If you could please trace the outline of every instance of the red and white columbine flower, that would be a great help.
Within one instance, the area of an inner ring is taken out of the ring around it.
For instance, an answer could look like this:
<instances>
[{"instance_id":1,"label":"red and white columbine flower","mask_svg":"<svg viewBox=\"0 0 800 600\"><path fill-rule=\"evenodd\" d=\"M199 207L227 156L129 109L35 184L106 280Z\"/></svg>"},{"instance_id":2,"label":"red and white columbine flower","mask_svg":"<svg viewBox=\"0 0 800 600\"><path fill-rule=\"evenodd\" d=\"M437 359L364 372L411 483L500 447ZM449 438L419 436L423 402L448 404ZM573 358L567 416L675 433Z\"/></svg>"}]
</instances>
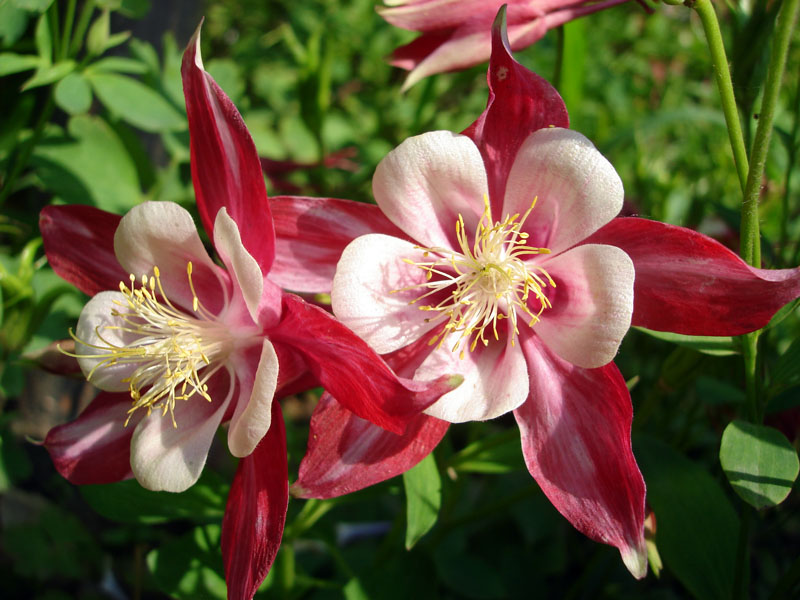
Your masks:
<instances>
[{"instance_id":1,"label":"red and white columbine flower","mask_svg":"<svg viewBox=\"0 0 800 600\"><path fill-rule=\"evenodd\" d=\"M268 572L280 544L288 499L287 461L284 425L277 398L296 389L324 385L358 415L399 434L416 415L461 380L457 375L429 384L399 379L371 348L325 311L279 289L269 278L274 258L274 229L258 154L237 109L204 69L199 54L199 29L183 56L182 73L190 129L192 173L199 212L222 266L208 256L189 212L170 202L146 202L120 217L87 206L51 206L42 211L40 225L49 262L57 273L93 297L82 311L76 333L76 356L85 375L103 391L75 421L53 429L44 441L58 471L75 484L106 483L133 476L148 489L180 492L199 478L218 425L229 420L228 448L241 459L229 496L221 535L229 598L251 598Z\"/></svg>"},{"instance_id":2,"label":"red and white columbine flower","mask_svg":"<svg viewBox=\"0 0 800 600\"><path fill-rule=\"evenodd\" d=\"M800 269L772 271L752 268L714 240L690 230L638 218L614 218L622 203L622 188L615 171L584 137L569 130L564 103L548 83L513 61L499 18L494 27L487 110L461 135L438 131L405 141L381 163L372 182L378 207L338 200L280 197L272 200L277 232L275 281L288 288L307 292L332 290L335 312L383 353L397 373L425 380L442 369L464 373L465 383L414 420L402 436L384 432L345 409L332 394L325 394L312 417L308 449L293 489L299 497L334 497L382 481L412 467L440 442L450 422L489 418L512 410L520 428L523 454L529 471L556 508L579 530L595 540L616 546L632 575L644 577L647 562L644 540L645 486L631 450L632 407L625 381L611 360L629 324L692 335L738 335L764 326L781 306L800 295Z\"/></svg>"},{"instance_id":3,"label":"red and white columbine flower","mask_svg":"<svg viewBox=\"0 0 800 600\"><path fill-rule=\"evenodd\" d=\"M407 89L420 80L432 74L463 69L487 62L491 51L490 27L501 5L507 5L508 35L512 49L519 50L536 43L550 30L577 18L623 3L628 0L389 0L385 0L386 6L377 8L379 14L392 25L412 31L418 31L421 35L410 43L395 50L390 61L393 65L410 71L403 88Z\"/></svg>"}]
</instances>

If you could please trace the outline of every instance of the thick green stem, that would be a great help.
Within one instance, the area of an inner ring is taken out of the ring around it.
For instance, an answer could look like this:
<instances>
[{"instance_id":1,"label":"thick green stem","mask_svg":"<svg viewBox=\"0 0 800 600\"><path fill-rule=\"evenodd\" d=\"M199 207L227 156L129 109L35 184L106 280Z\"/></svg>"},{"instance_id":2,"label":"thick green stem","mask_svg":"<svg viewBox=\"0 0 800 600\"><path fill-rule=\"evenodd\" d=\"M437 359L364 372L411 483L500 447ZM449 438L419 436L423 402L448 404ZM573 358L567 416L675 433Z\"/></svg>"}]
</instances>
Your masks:
<instances>
[{"instance_id":1,"label":"thick green stem","mask_svg":"<svg viewBox=\"0 0 800 600\"><path fill-rule=\"evenodd\" d=\"M703 26L714 68L715 78L720 95L736 168L742 190L744 191L748 173L748 162L745 142L743 136L727 58L718 21L711 0L698 0L690 6L697 12Z\"/></svg>"}]
</instances>

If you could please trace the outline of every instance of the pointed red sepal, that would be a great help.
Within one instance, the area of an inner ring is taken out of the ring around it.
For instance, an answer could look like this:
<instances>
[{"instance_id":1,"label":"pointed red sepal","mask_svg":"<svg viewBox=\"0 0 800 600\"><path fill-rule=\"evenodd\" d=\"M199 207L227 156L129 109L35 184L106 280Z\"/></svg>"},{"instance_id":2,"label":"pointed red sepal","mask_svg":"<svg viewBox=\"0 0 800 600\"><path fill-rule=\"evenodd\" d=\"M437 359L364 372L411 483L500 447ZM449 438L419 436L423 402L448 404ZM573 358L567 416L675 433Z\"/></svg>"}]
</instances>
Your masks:
<instances>
[{"instance_id":1,"label":"pointed red sepal","mask_svg":"<svg viewBox=\"0 0 800 600\"><path fill-rule=\"evenodd\" d=\"M527 401L514 412L521 431L523 453L527 467L555 508L580 531L595 540L618 547L627 569L638 579L646 575L647 563L644 535L645 501L645 485L631 450L632 405L625 382L614 363L595 369L578 368L557 357L533 335L522 341L530 372L531 394Z\"/></svg>"},{"instance_id":2,"label":"pointed red sepal","mask_svg":"<svg viewBox=\"0 0 800 600\"><path fill-rule=\"evenodd\" d=\"M328 313L292 294L285 294L284 299L284 312L282 322L268 334L273 344L285 344L304 357L309 368L320 384L342 403L345 407L360 417L397 434L403 433L410 421L444 394L455 388L464 379L459 375L444 375L431 382L418 382L398 377L376 353L360 338Z\"/></svg>"},{"instance_id":3,"label":"pointed red sepal","mask_svg":"<svg viewBox=\"0 0 800 600\"><path fill-rule=\"evenodd\" d=\"M507 178L521 143L534 131L548 127L569 128L569 121L565 104L556 90L545 80L524 67L513 59L506 31L506 8L501 8L492 26L492 50L487 77L489 92L487 107L475 122L462 132L473 140L480 150L485 163L489 180L489 194L494 206L500 207L504 197Z\"/></svg>"},{"instance_id":4,"label":"pointed red sepal","mask_svg":"<svg viewBox=\"0 0 800 600\"><path fill-rule=\"evenodd\" d=\"M270 279L283 288L298 292L329 293L337 263L345 247L355 238L370 233L381 233L406 239L405 234L389 221L377 206L348 200L286 196L278 196L270 199L276 234L276 256Z\"/></svg>"},{"instance_id":5,"label":"pointed red sepal","mask_svg":"<svg viewBox=\"0 0 800 600\"><path fill-rule=\"evenodd\" d=\"M435 448L444 436L449 426L447 422L421 414L412 420L403 435L396 435L358 417L343 407L329 394L324 394L312 415L309 436L308 449L300 465L298 480L292 487L293 495L305 498L332 498L356 491L403 473L417 464Z\"/></svg>"},{"instance_id":6,"label":"pointed red sepal","mask_svg":"<svg viewBox=\"0 0 800 600\"><path fill-rule=\"evenodd\" d=\"M124 424L128 416L127 412L131 405L131 399L129 393L115 393L101 392L83 412L74 421L55 427L48 432L44 444L49 453L56 469L64 478L77 485L111 483L131 478L130 449L131 438L141 415L134 415L126 428Z\"/></svg>"},{"instance_id":7,"label":"pointed red sepal","mask_svg":"<svg viewBox=\"0 0 800 600\"><path fill-rule=\"evenodd\" d=\"M225 207L238 226L242 242L247 250L256 260L264 273L268 273L274 258L274 232L261 165L254 143L236 107L209 74L204 70L200 53L200 25L184 51L181 70L189 125L192 175L198 208L205 229L211 236L219 208Z\"/></svg>"},{"instance_id":8,"label":"pointed red sepal","mask_svg":"<svg viewBox=\"0 0 800 600\"><path fill-rule=\"evenodd\" d=\"M726 336L743 334L765 326L777 310L800 295L800 269L770 270L753 268L715 240L692 230L636 217L616 218L590 237L586 242L614 245L625 251L633 261L635 270L633 325L656 330L692 335Z\"/></svg>"},{"instance_id":9,"label":"pointed red sepal","mask_svg":"<svg viewBox=\"0 0 800 600\"><path fill-rule=\"evenodd\" d=\"M113 238L121 217L93 207L80 205L46 206L40 213L39 225L43 240L45 252L50 265L59 276L90 296L104 290L116 289L121 281L128 281L128 275L119 264L115 255Z\"/></svg>"},{"instance_id":10,"label":"pointed red sepal","mask_svg":"<svg viewBox=\"0 0 800 600\"><path fill-rule=\"evenodd\" d=\"M285 428L279 404L275 401L272 406L272 419L270 429L252 454L240 460L229 495L223 520L221 545L229 600L250 600L267 575L278 551L283 533L288 503L288 479Z\"/></svg>"}]
</instances>

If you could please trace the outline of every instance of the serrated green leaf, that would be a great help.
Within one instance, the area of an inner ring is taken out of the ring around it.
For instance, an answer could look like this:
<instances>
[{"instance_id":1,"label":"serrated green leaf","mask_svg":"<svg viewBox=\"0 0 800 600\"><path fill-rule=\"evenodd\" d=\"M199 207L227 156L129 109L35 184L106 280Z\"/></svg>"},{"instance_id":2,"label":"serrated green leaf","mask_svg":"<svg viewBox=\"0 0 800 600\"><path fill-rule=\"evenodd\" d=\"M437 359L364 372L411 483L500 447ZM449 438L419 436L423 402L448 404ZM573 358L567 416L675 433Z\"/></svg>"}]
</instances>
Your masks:
<instances>
[{"instance_id":1,"label":"serrated green leaf","mask_svg":"<svg viewBox=\"0 0 800 600\"><path fill-rule=\"evenodd\" d=\"M192 600L226 600L227 596L220 545L221 529L219 525L213 524L195 528L184 535L150 552L147 557L147 564L155 582L161 590L174 598Z\"/></svg>"},{"instance_id":2,"label":"serrated green leaf","mask_svg":"<svg viewBox=\"0 0 800 600\"><path fill-rule=\"evenodd\" d=\"M791 444L781 432L771 427L735 420L728 425L723 433L720 450L720 463L732 487L741 498L758 509L779 504L789 495L800 470L797 453Z\"/></svg>"},{"instance_id":3,"label":"serrated green leaf","mask_svg":"<svg viewBox=\"0 0 800 600\"><path fill-rule=\"evenodd\" d=\"M76 64L73 60L69 59L45 67L41 67L35 72L33 76L24 83L21 89L24 91L30 89L53 83L62 79L74 71Z\"/></svg>"},{"instance_id":4,"label":"serrated green leaf","mask_svg":"<svg viewBox=\"0 0 800 600\"><path fill-rule=\"evenodd\" d=\"M80 491L92 508L104 517L117 522L139 524L150 524L181 520L186 520L197 523L219 520L223 517L228 488L221 478L209 470L205 470L196 484L182 493L156 492L145 489L134 479L111 484L81 486Z\"/></svg>"},{"instance_id":5,"label":"serrated green leaf","mask_svg":"<svg viewBox=\"0 0 800 600\"><path fill-rule=\"evenodd\" d=\"M411 549L435 524L441 504L441 480L433 454L430 454L417 465L403 474L403 479L406 496L406 507L407 521L405 545L407 549Z\"/></svg>"},{"instance_id":6,"label":"serrated green leaf","mask_svg":"<svg viewBox=\"0 0 800 600\"><path fill-rule=\"evenodd\" d=\"M87 68L87 72L110 72L117 73L140 74L146 73L148 69L146 65L138 60L124 57L104 57L93 63Z\"/></svg>"},{"instance_id":7,"label":"serrated green leaf","mask_svg":"<svg viewBox=\"0 0 800 600\"><path fill-rule=\"evenodd\" d=\"M36 68L41 65L41 58L36 55L23 55L12 53L2 53L0 56L0 76L4 76Z\"/></svg>"},{"instance_id":8,"label":"serrated green leaf","mask_svg":"<svg viewBox=\"0 0 800 600\"><path fill-rule=\"evenodd\" d=\"M68 135L48 136L39 143L34 151L32 162L36 168L36 173L48 189L54 190L64 202L85 204L89 203L112 212L124 213L141 200L141 190L135 166L120 139L104 120L94 116L80 115L70 118L68 125Z\"/></svg>"},{"instance_id":9,"label":"serrated green leaf","mask_svg":"<svg viewBox=\"0 0 800 600\"><path fill-rule=\"evenodd\" d=\"M739 353L732 337L700 336L691 336L667 332L654 331L640 327L633 328L652 337L684 347L692 349L702 353L717 356L725 356Z\"/></svg>"},{"instance_id":10,"label":"serrated green leaf","mask_svg":"<svg viewBox=\"0 0 800 600\"><path fill-rule=\"evenodd\" d=\"M73 115L86 113L91 106L92 98L92 94L91 89L88 83L81 73L77 72L72 72L55 85L54 98L57 105L69 114Z\"/></svg>"},{"instance_id":11,"label":"serrated green leaf","mask_svg":"<svg viewBox=\"0 0 800 600\"><path fill-rule=\"evenodd\" d=\"M182 130L187 126L185 118L162 96L136 79L112 73L100 73L94 72L89 75L89 80L96 94L110 112L133 125L148 132L175 131Z\"/></svg>"},{"instance_id":12,"label":"serrated green leaf","mask_svg":"<svg viewBox=\"0 0 800 600\"><path fill-rule=\"evenodd\" d=\"M665 565L681 582L694 597L700 600L727 600L731 598L739 524L736 513L721 488L705 469L686 458L667 445L655 439L640 436L634 439L634 452L647 484L647 500L656 516L656 544Z\"/></svg>"}]
</instances>

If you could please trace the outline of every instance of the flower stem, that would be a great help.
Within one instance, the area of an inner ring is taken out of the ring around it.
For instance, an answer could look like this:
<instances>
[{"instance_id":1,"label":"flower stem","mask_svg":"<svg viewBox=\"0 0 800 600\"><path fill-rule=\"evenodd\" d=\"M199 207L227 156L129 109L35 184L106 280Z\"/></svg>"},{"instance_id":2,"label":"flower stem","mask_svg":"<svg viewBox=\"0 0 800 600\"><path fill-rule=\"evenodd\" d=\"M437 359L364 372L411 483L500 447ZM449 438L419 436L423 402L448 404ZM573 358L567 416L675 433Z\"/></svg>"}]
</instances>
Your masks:
<instances>
[{"instance_id":1,"label":"flower stem","mask_svg":"<svg viewBox=\"0 0 800 600\"><path fill-rule=\"evenodd\" d=\"M697 12L703 26L712 60L717 84L731 144L734 161L742 190L744 191L748 173L748 162L746 148L734 94L730 71L719 25L711 0L698 0L690 6Z\"/></svg>"}]
</instances>

